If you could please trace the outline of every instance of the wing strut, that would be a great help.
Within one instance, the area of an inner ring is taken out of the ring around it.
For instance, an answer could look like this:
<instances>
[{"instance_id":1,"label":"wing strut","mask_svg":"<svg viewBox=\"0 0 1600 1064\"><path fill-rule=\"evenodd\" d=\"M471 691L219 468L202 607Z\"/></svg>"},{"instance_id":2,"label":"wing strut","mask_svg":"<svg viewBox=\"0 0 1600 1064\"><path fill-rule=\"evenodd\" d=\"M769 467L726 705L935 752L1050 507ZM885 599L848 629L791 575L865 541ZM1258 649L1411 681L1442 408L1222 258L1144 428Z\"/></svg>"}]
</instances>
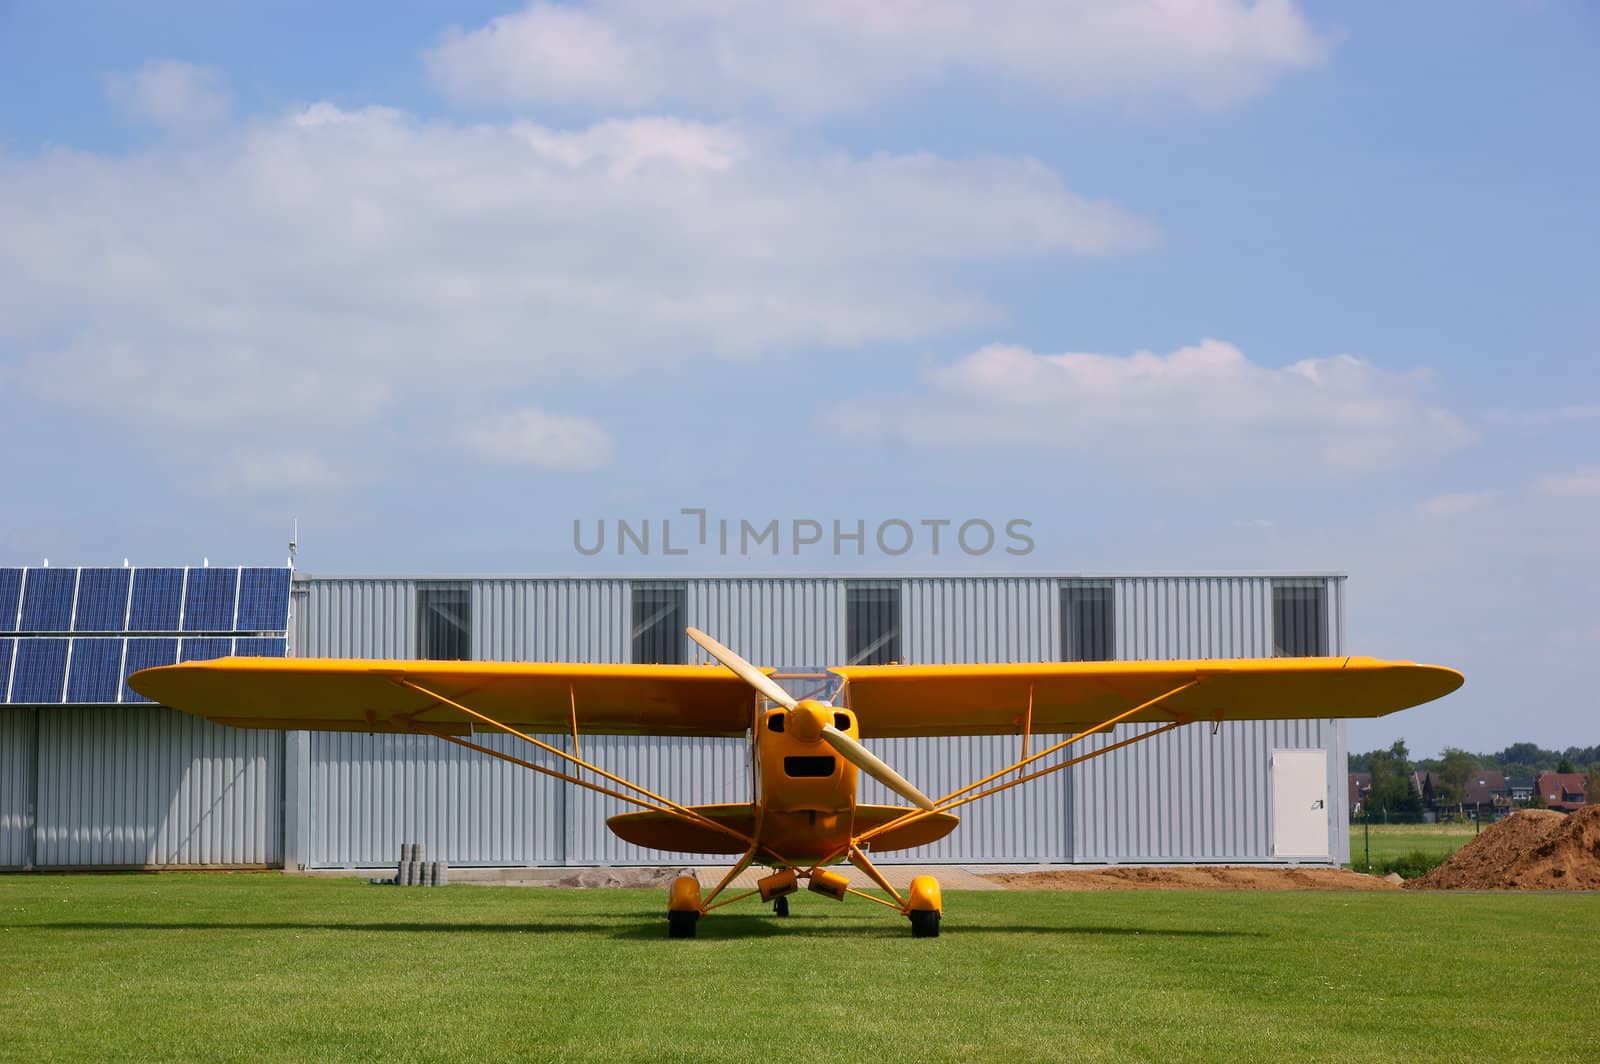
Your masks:
<instances>
[{"instance_id":1,"label":"wing strut","mask_svg":"<svg viewBox=\"0 0 1600 1064\"><path fill-rule=\"evenodd\" d=\"M644 797L636 797L548 767L539 765L427 727L412 720L409 726L414 731L425 733L588 789L728 835L750 846L756 842L752 837L663 797L580 758L552 746L405 677L395 677L395 682L458 710L488 725L513 736L582 770L588 771Z\"/></svg>"}]
</instances>

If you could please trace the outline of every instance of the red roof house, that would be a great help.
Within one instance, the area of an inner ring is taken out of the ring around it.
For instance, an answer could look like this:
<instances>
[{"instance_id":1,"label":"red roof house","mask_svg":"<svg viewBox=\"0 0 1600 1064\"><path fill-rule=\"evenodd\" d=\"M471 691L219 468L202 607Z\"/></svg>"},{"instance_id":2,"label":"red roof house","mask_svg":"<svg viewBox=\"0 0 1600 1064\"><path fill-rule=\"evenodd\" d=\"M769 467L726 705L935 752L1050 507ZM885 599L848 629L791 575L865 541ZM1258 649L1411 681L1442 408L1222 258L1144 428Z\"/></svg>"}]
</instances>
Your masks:
<instances>
[{"instance_id":1,"label":"red roof house","mask_svg":"<svg viewBox=\"0 0 1600 1064\"><path fill-rule=\"evenodd\" d=\"M1573 773L1543 772L1537 776L1534 792L1545 800L1550 809L1571 813L1586 804L1584 784L1585 780L1583 774Z\"/></svg>"}]
</instances>

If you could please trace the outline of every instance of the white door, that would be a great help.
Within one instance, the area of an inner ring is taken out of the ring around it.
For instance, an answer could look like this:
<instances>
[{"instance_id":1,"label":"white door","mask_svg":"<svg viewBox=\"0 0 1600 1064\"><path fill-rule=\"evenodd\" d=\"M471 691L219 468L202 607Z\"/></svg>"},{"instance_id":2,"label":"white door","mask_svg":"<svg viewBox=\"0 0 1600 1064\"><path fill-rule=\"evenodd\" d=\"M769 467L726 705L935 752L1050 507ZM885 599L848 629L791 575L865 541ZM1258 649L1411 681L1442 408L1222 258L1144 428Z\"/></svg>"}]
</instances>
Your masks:
<instances>
[{"instance_id":1,"label":"white door","mask_svg":"<svg viewBox=\"0 0 1600 1064\"><path fill-rule=\"evenodd\" d=\"M1329 811L1327 807L1327 756L1325 750L1303 750L1279 749L1272 752L1271 766L1273 805L1273 852L1275 856L1326 860L1329 856Z\"/></svg>"}]
</instances>

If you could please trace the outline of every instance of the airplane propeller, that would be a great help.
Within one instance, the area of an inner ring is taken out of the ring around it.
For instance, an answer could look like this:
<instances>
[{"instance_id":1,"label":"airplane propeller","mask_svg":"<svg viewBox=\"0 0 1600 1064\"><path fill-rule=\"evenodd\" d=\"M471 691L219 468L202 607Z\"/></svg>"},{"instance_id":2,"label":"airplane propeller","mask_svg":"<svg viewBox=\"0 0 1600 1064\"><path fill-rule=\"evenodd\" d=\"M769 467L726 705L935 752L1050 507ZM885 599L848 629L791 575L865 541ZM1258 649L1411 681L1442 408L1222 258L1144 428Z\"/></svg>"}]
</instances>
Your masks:
<instances>
[{"instance_id":1,"label":"airplane propeller","mask_svg":"<svg viewBox=\"0 0 1600 1064\"><path fill-rule=\"evenodd\" d=\"M843 757L899 795L926 811L934 809L934 802L882 760L853 738L831 724L831 705L813 700L797 700L758 668L712 637L693 627L687 627L687 634L707 653L744 680L763 697L788 710L789 730L799 738L824 741Z\"/></svg>"}]
</instances>

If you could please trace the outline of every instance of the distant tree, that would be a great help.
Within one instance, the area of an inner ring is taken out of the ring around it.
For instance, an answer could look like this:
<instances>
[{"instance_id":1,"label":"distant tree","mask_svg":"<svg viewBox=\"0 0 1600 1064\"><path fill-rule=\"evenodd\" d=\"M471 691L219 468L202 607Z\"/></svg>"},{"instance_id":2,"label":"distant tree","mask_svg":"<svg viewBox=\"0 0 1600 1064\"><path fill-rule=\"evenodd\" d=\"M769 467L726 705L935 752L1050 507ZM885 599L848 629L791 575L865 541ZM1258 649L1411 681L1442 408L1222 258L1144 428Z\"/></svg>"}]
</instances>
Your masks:
<instances>
[{"instance_id":1,"label":"distant tree","mask_svg":"<svg viewBox=\"0 0 1600 1064\"><path fill-rule=\"evenodd\" d=\"M1565 757L1562 757L1556 766L1555 771L1559 773L1575 773L1576 769L1572 761Z\"/></svg>"},{"instance_id":2,"label":"distant tree","mask_svg":"<svg viewBox=\"0 0 1600 1064\"><path fill-rule=\"evenodd\" d=\"M1562 756L1579 766L1578 771L1583 771L1583 767L1595 762L1600 762L1600 747L1582 747L1572 746L1563 751Z\"/></svg>"},{"instance_id":3,"label":"distant tree","mask_svg":"<svg viewBox=\"0 0 1600 1064\"><path fill-rule=\"evenodd\" d=\"M1439 783L1438 798L1446 804L1458 804L1464 802L1468 778L1481 767L1473 755L1459 748L1447 747L1437 772Z\"/></svg>"},{"instance_id":4,"label":"distant tree","mask_svg":"<svg viewBox=\"0 0 1600 1064\"><path fill-rule=\"evenodd\" d=\"M1496 755L1496 759L1503 764L1514 763L1529 765L1535 765L1544 760L1548 756L1554 756L1532 743L1522 742L1512 744Z\"/></svg>"},{"instance_id":5,"label":"distant tree","mask_svg":"<svg viewBox=\"0 0 1600 1064\"><path fill-rule=\"evenodd\" d=\"M1585 775L1585 799L1587 804L1600 804L1600 766L1591 765Z\"/></svg>"},{"instance_id":6,"label":"distant tree","mask_svg":"<svg viewBox=\"0 0 1600 1064\"><path fill-rule=\"evenodd\" d=\"M1537 773L1537 769L1532 764L1517 762L1505 762L1501 767L1504 774L1508 780L1532 782Z\"/></svg>"},{"instance_id":7,"label":"distant tree","mask_svg":"<svg viewBox=\"0 0 1600 1064\"><path fill-rule=\"evenodd\" d=\"M1527 808L1534 809L1544 809L1548 808L1548 803L1544 796L1535 789L1531 795L1527 802Z\"/></svg>"},{"instance_id":8,"label":"distant tree","mask_svg":"<svg viewBox=\"0 0 1600 1064\"><path fill-rule=\"evenodd\" d=\"M1396 741L1389 750L1373 751L1370 755L1371 788L1364 799L1365 806L1376 817L1395 815L1414 815L1421 812L1421 797L1412 786L1409 775L1411 768L1406 747L1403 741Z\"/></svg>"}]
</instances>

